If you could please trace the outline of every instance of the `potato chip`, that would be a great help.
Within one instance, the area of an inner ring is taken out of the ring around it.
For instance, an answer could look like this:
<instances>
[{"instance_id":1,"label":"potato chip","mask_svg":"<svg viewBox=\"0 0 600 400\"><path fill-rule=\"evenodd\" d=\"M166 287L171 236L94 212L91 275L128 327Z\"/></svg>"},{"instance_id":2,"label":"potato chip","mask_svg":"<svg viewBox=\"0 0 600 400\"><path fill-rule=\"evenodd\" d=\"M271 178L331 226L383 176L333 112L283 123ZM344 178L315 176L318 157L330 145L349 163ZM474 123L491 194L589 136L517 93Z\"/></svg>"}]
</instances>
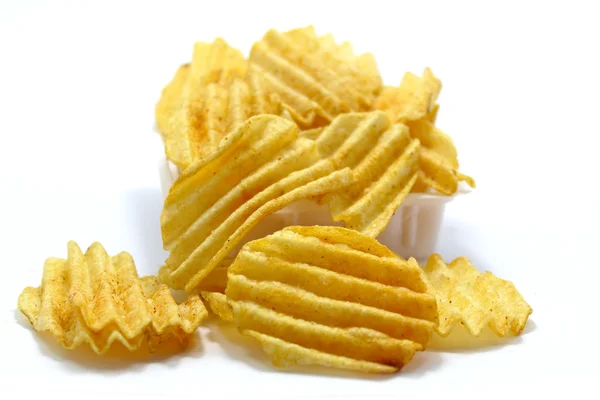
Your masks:
<instances>
[{"instance_id":1,"label":"potato chip","mask_svg":"<svg viewBox=\"0 0 600 400\"><path fill-rule=\"evenodd\" d=\"M330 37L318 38L311 26L283 33L273 30L268 31L261 40L253 45L249 58L250 70L262 79L264 88L275 96L283 108L287 110L298 124L305 129L327 125L335 116L347 112L369 110L381 87L381 81L373 57L367 56L356 57L348 46L337 46Z\"/></svg>"},{"instance_id":2,"label":"potato chip","mask_svg":"<svg viewBox=\"0 0 600 400\"><path fill-rule=\"evenodd\" d=\"M37 331L51 333L64 348L73 349L84 343L88 343L96 354L104 354L116 340L132 351L139 348L145 339L151 350L160 343L174 340L184 345L208 313L198 296L192 296L185 303L177 305L168 287L153 277L139 278L131 255L123 252L111 258L99 243L92 244L84 255L76 243L68 242L68 259L50 258L45 262L42 283L39 288L27 287L19 296L18 307Z\"/></svg>"},{"instance_id":3,"label":"potato chip","mask_svg":"<svg viewBox=\"0 0 600 400\"><path fill-rule=\"evenodd\" d=\"M425 187L431 188L445 195L452 195L457 191L459 182L464 181L471 187L475 187L476 184L472 177L462 174L451 165L448 159L433 150L422 147L419 156L419 164L420 168L418 181Z\"/></svg>"},{"instance_id":4,"label":"potato chip","mask_svg":"<svg viewBox=\"0 0 600 400\"><path fill-rule=\"evenodd\" d=\"M227 281L227 274L228 268L233 260L232 258L227 258L216 267L199 283L198 288L200 295L205 302L205 303L211 311L225 321L232 321L232 310L226 299L225 292Z\"/></svg>"},{"instance_id":5,"label":"potato chip","mask_svg":"<svg viewBox=\"0 0 600 400\"><path fill-rule=\"evenodd\" d=\"M423 272L414 259L402 260L372 238L346 228L316 226L312 227L288 227L264 238L248 242L242 249L229 269L226 295L232 308L234 321L242 333L257 338L276 365L313 364L370 372L395 372L411 361L416 351L423 350L430 338L437 321L436 299L428 290Z\"/></svg>"},{"instance_id":6,"label":"potato chip","mask_svg":"<svg viewBox=\"0 0 600 400\"><path fill-rule=\"evenodd\" d=\"M158 131L164 135L168 128L168 122L173 115L176 109L182 92L188 76L189 64L184 64L179 67L171 81L163 89L155 110Z\"/></svg>"},{"instance_id":7,"label":"potato chip","mask_svg":"<svg viewBox=\"0 0 600 400\"><path fill-rule=\"evenodd\" d=\"M439 316L439 325L435 328L439 334L445 337L449 335L453 327L457 324L464 326L471 335L478 336L486 325L497 335L503 337L509 334L516 335L521 334L533 309L525 301L512 282L498 278L489 272L480 273L467 258L461 257L446 265L439 255L435 254L428 259L425 272L436 294Z\"/></svg>"},{"instance_id":8,"label":"potato chip","mask_svg":"<svg viewBox=\"0 0 600 400\"><path fill-rule=\"evenodd\" d=\"M206 154L215 150L223 137L229 132L240 125L251 116L264 113L277 113L279 109L272 96L261 87L261 80L250 70L241 52L229 46L224 40L219 38L210 44L196 42L191 63L187 69L187 78L183 73L177 74L172 83L165 89L160 103L161 111L168 106L173 110L166 121L162 114L157 115L165 141L165 150L168 158L182 170ZM177 89L181 92L176 102L171 96ZM185 78L185 82L179 82Z\"/></svg>"},{"instance_id":9,"label":"potato chip","mask_svg":"<svg viewBox=\"0 0 600 400\"><path fill-rule=\"evenodd\" d=\"M434 76L430 69L426 68L421 78L410 72L405 74L399 87L384 87L374 104L375 109L383 110L387 112L392 122L403 122L420 120L426 117L429 113L433 111L442 86L440 80Z\"/></svg>"},{"instance_id":10,"label":"potato chip","mask_svg":"<svg viewBox=\"0 0 600 400\"><path fill-rule=\"evenodd\" d=\"M438 154L443 157L448 164L450 168L459 169L458 156L456 148L450 136L445 133L435 126L432 122L425 118L419 120L406 122L406 124L409 128L411 137L418 139L424 148L430 151Z\"/></svg>"},{"instance_id":11,"label":"potato chip","mask_svg":"<svg viewBox=\"0 0 600 400\"><path fill-rule=\"evenodd\" d=\"M232 258L226 258L218 265L212 270L207 275L199 284L198 289L201 291L207 292L224 293L227 283L227 271L229 266L233 260Z\"/></svg>"},{"instance_id":12,"label":"potato chip","mask_svg":"<svg viewBox=\"0 0 600 400\"><path fill-rule=\"evenodd\" d=\"M227 300L225 293L214 292L200 291L201 295L203 299L207 302L211 311L224 321L231 322L233 321L233 312L231 307Z\"/></svg>"},{"instance_id":13,"label":"potato chip","mask_svg":"<svg viewBox=\"0 0 600 400\"><path fill-rule=\"evenodd\" d=\"M420 157L420 172L417 181L413 187L411 192L425 192L429 187L445 195L451 195L457 192L459 181L466 181L471 187L475 187L475 181L470 176L464 175L458 171L459 165L457 151L451 137L435 126L439 106L436 102L441 89L441 81L434 76L431 70L426 68L422 78L410 73L406 73L399 87L385 87L375 101L374 108L385 111L393 122L404 122L409 128L411 137L419 140L422 146Z\"/></svg>"},{"instance_id":14,"label":"potato chip","mask_svg":"<svg viewBox=\"0 0 600 400\"><path fill-rule=\"evenodd\" d=\"M418 176L420 143L410 137L408 128L402 124L391 125L388 117L384 112L376 111L369 113L353 113L340 115L319 135L316 141L319 152L322 157L331 159L339 168L346 167L352 168L355 181L353 185L329 195L327 199L333 220L337 221L344 220L347 227L358 230L369 236L375 237L384 230L396 210L409 193Z\"/></svg>"},{"instance_id":15,"label":"potato chip","mask_svg":"<svg viewBox=\"0 0 600 400\"><path fill-rule=\"evenodd\" d=\"M352 184L352 172L348 169L338 168L331 160L320 160L314 141L298 137L296 125L291 121L272 115L261 115L252 118L226 136L216 150L185 170L169 191L161 217L161 224L164 247L171 253L159 273L161 281L173 288L192 292L212 269L219 264L255 225L266 216L298 200L318 197Z\"/></svg>"}]
</instances>

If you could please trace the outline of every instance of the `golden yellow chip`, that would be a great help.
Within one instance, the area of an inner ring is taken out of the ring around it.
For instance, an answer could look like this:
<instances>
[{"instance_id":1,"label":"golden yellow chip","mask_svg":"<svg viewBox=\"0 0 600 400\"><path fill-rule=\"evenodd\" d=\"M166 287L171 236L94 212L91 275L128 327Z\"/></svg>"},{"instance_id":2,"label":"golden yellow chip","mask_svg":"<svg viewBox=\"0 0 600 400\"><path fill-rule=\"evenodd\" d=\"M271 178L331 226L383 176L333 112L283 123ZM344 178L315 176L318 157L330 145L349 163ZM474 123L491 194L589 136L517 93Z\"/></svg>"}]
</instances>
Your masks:
<instances>
[{"instance_id":1,"label":"golden yellow chip","mask_svg":"<svg viewBox=\"0 0 600 400\"><path fill-rule=\"evenodd\" d=\"M191 63L187 69L179 73L163 92L157 117L159 126L165 139L165 150L168 158L182 170L205 155L215 150L223 137L253 115L279 112L278 104L273 97L262 85L262 81L248 67L247 62L241 52L229 46L224 40L219 38L210 44L196 42ZM180 95L175 98L176 91ZM166 114L165 109L171 110Z\"/></svg>"},{"instance_id":2,"label":"golden yellow chip","mask_svg":"<svg viewBox=\"0 0 600 400\"><path fill-rule=\"evenodd\" d=\"M208 313L198 296L190 297L185 303L178 305L173 298L168 287L159 283L156 277L139 278L132 257L125 251L111 258L99 243L92 244L84 255L75 242L68 242L68 259L49 258L45 263L41 286L37 288L28 287L19 295L18 306L37 331L51 333L64 348L71 349L87 342L97 354L104 354L114 341L119 341L130 350L139 349L145 339L150 349L163 342L175 340L184 345Z\"/></svg>"},{"instance_id":3,"label":"golden yellow chip","mask_svg":"<svg viewBox=\"0 0 600 400\"><path fill-rule=\"evenodd\" d=\"M432 122L425 118L419 120L406 122L406 124L409 128L411 137L418 139L424 148L430 151L438 154L445 159L450 168L457 169L459 168L458 157L457 151L450 136L445 133L435 126Z\"/></svg>"},{"instance_id":4,"label":"golden yellow chip","mask_svg":"<svg viewBox=\"0 0 600 400\"><path fill-rule=\"evenodd\" d=\"M367 56L355 57L348 45L337 46L330 36L318 38L311 26L283 33L273 30L268 31L261 40L253 45L249 59L251 72L262 79L261 87L274 96L300 126L307 129L326 125L336 116L342 113L356 111L364 111L370 109L381 87L381 81L373 57Z\"/></svg>"},{"instance_id":5,"label":"golden yellow chip","mask_svg":"<svg viewBox=\"0 0 600 400\"><path fill-rule=\"evenodd\" d=\"M271 115L261 115L251 118L225 138L216 150L185 170L169 191L161 217L161 224L164 247L171 253L159 273L160 280L175 289L184 289L188 292L195 290L200 282L218 265L256 224L266 216L298 200L314 198L350 185L353 181L350 169L337 168L331 160L320 160L314 141L304 138L299 138L296 125L287 119Z\"/></svg>"},{"instance_id":6,"label":"golden yellow chip","mask_svg":"<svg viewBox=\"0 0 600 400\"><path fill-rule=\"evenodd\" d=\"M163 89L155 110L158 131L163 135L164 135L168 128L169 121L177 108L182 91L187 79L189 67L189 64L185 64L179 67L171 81Z\"/></svg>"},{"instance_id":7,"label":"golden yellow chip","mask_svg":"<svg viewBox=\"0 0 600 400\"><path fill-rule=\"evenodd\" d=\"M337 221L344 220L347 227L358 230L369 236L375 237L384 230L396 210L409 193L418 176L420 142L410 137L408 128L402 124L391 125L388 117L384 112L376 111L368 113L353 113L340 115L319 135L316 141L319 152L322 157L331 159L339 168L346 167L352 168L355 181L353 185L329 195L327 199L333 220Z\"/></svg>"},{"instance_id":8,"label":"golden yellow chip","mask_svg":"<svg viewBox=\"0 0 600 400\"><path fill-rule=\"evenodd\" d=\"M403 122L419 120L425 117L434 110L442 86L440 80L434 76L430 69L426 68L421 78L410 72L405 74L399 87L384 87L374 104L375 109L383 110L387 112L393 122ZM435 113L432 118L435 119Z\"/></svg>"},{"instance_id":9,"label":"golden yellow chip","mask_svg":"<svg viewBox=\"0 0 600 400\"><path fill-rule=\"evenodd\" d=\"M247 243L242 249L229 269L226 295L233 312L234 322L242 332L259 340L276 365L313 364L371 372L388 373L397 371L411 361L416 351L423 350L430 338L437 321L436 298L430 293L423 272L414 259L402 260L372 238L346 228L317 226L313 227L289 227L264 238Z\"/></svg>"},{"instance_id":10,"label":"golden yellow chip","mask_svg":"<svg viewBox=\"0 0 600 400\"><path fill-rule=\"evenodd\" d=\"M475 187L475 181L470 176L464 175L458 171L459 165L457 151L451 137L434 125L439 107L436 102L441 89L441 82L433 74L429 68L424 70L423 78L410 73L406 73L399 87L385 87L375 102L374 108L385 111L393 122L404 122L408 127L412 138L419 139L422 146L420 153L420 172L416 183L412 188L411 192L425 192L429 187L445 195L451 195L457 192L459 181L466 181L471 187Z\"/></svg>"},{"instance_id":11,"label":"golden yellow chip","mask_svg":"<svg viewBox=\"0 0 600 400\"><path fill-rule=\"evenodd\" d=\"M213 292L200 291L201 295L203 299L207 302L211 311L224 321L231 322L233 321L233 312L231 307L227 300L225 293Z\"/></svg>"},{"instance_id":12,"label":"golden yellow chip","mask_svg":"<svg viewBox=\"0 0 600 400\"><path fill-rule=\"evenodd\" d=\"M439 325L435 328L441 336L448 336L455 325L459 324L465 327L471 335L478 336L486 326L499 336L504 336L508 334L519 335L525 327L532 309L516 289L512 282L500 279L488 272L481 274L466 257L458 258L447 266L439 255L435 254L428 259L425 272L436 294L439 316Z\"/></svg>"},{"instance_id":13,"label":"golden yellow chip","mask_svg":"<svg viewBox=\"0 0 600 400\"><path fill-rule=\"evenodd\" d=\"M231 308L226 299L225 292L227 281L227 275L228 267L234 259L228 258L216 267L199 283L198 288L201 296L205 303L211 311L225 321L232 321L232 313Z\"/></svg>"}]
</instances>

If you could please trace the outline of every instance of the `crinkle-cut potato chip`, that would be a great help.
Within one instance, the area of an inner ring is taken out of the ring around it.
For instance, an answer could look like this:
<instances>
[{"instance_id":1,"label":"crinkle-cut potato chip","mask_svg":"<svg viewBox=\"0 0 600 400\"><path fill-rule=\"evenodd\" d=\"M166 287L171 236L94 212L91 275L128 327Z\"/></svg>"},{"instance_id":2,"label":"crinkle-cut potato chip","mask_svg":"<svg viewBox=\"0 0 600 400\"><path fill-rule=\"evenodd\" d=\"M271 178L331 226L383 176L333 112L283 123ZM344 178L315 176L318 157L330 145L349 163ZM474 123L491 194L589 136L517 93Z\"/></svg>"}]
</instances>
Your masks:
<instances>
[{"instance_id":1,"label":"crinkle-cut potato chip","mask_svg":"<svg viewBox=\"0 0 600 400\"><path fill-rule=\"evenodd\" d=\"M496 335L503 337L509 334L519 335L525 327L532 309L517 290L512 282L501 279L488 272L480 273L467 258L461 257L446 265L439 255L434 254L429 259L425 268L425 273L431 284L436 295L439 315L439 323L435 330L444 338L449 335L453 327L458 324L464 326L471 335L478 336L487 325Z\"/></svg>"},{"instance_id":2,"label":"crinkle-cut potato chip","mask_svg":"<svg viewBox=\"0 0 600 400\"><path fill-rule=\"evenodd\" d=\"M155 110L158 132L164 135L168 128L169 121L176 109L182 92L188 76L189 64L184 64L179 67L171 81L163 89Z\"/></svg>"},{"instance_id":3,"label":"crinkle-cut potato chip","mask_svg":"<svg viewBox=\"0 0 600 400\"><path fill-rule=\"evenodd\" d=\"M225 293L213 292L200 291L201 295L203 299L207 302L209 307L211 311L224 321L231 322L233 321L233 312L231 307L227 300Z\"/></svg>"},{"instance_id":4,"label":"crinkle-cut potato chip","mask_svg":"<svg viewBox=\"0 0 600 400\"><path fill-rule=\"evenodd\" d=\"M373 57L369 55L355 56L349 44L337 46L330 36L319 38L312 27L308 27L281 33L273 29L267 32L262 39L253 45L249 59L249 70L262 79L263 93L268 93L278 100L283 108L288 111L301 128L308 129L326 125L336 116L342 113L356 111L365 111L370 109L381 88L381 80Z\"/></svg>"},{"instance_id":5,"label":"crinkle-cut potato chip","mask_svg":"<svg viewBox=\"0 0 600 400\"><path fill-rule=\"evenodd\" d=\"M349 168L338 168L330 159L321 160L313 140L298 137L297 127L292 121L272 115L259 115L251 118L238 128L225 137L215 152L209 154L184 171L172 187L166 199L161 217L161 225L164 247L171 253L159 273L160 280L175 289L184 289L188 292L194 291L202 280L227 256L253 227L266 216L298 200L316 198L352 184L352 173Z\"/></svg>"},{"instance_id":6,"label":"crinkle-cut potato chip","mask_svg":"<svg viewBox=\"0 0 600 400\"><path fill-rule=\"evenodd\" d=\"M321 156L332 160L338 168L347 167L352 168L355 184L331 194L326 197L334 221L343 220L347 227L357 230L369 236L375 237L384 230L394 213L409 193L418 177L420 144L418 140L410 137L408 128L402 124L391 125L388 117L384 112L376 111L368 113L351 113L338 116L316 139L317 147Z\"/></svg>"},{"instance_id":7,"label":"crinkle-cut potato chip","mask_svg":"<svg viewBox=\"0 0 600 400\"><path fill-rule=\"evenodd\" d=\"M406 122L406 124L409 128L411 137L419 139L423 147L442 156L450 167L457 170L459 167L457 150L451 137L435 126L432 122L425 118L419 120Z\"/></svg>"},{"instance_id":8,"label":"crinkle-cut potato chip","mask_svg":"<svg viewBox=\"0 0 600 400\"><path fill-rule=\"evenodd\" d=\"M410 72L405 74L399 87L384 87L374 103L374 108L387 112L393 122L398 122L415 121L424 118L435 109L436 102L442 87L440 79L436 78L430 69L426 68L421 78ZM433 117L435 120L435 113Z\"/></svg>"},{"instance_id":9,"label":"crinkle-cut potato chip","mask_svg":"<svg viewBox=\"0 0 600 400\"><path fill-rule=\"evenodd\" d=\"M45 261L41 287L26 287L19 297L18 307L37 331L51 333L64 348L73 349L86 342L98 354L104 354L116 340L132 351L138 349L145 340L151 350L162 342L174 340L185 346L191 335L207 315L207 311L198 296L193 296L179 306L175 301L169 288L154 277L139 278L132 257L125 251L111 258L99 243L92 244L84 255L76 243L68 242L68 259L50 258Z\"/></svg>"},{"instance_id":10,"label":"crinkle-cut potato chip","mask_svg":"<svg viewBox=\"0 0 600 400\"><path fill-rule=\"evenodd\" d=\"M411 73L406 73L399 87L385 87L375 101L374 108L385 111L393 122L402 122L408 126L411 138L419 139L422 146L420 157L420 172L417 181L411 191L416 192L425 192L429 187L445 195L451 195L457 192L459 181L466 181L471 187L475 187L475 181L471 177L458 172L459 165L457 151L451 137L435 126L439 106L436 102L441 89L441 81L434 76L431 70L426 68L421 78Z\"/></svg>"},{"instance_id":11,"label":"crinkle-cut potato chip","mask_svg":"<svg viewBox=\"0 0 600 400\"><path fill-rule=\"evenodd\" d=\"M210 44L199 42L195 44L192 60L185 73L178 73L172 82L165 89L159 103L161 111L168 106L170 112L166 116L157 112L158 124L165 139L165 150L168 158L183 170L202 156L215 150L223 137L229 132L240 125L251 116L264 113L279 113L280 108L273 97L262 86L262 80L248 68L247 62L240 51L229 46L224 40L219 38ZM178 89L180 95L176 98L172 98Z\"/></svg>"},{"instance_id":12,"label":"crinkle-cut potato chip","mask_svg":"<svg viewBox=\"0 0 600 400\"><path fill-rule=\"evenodd\" d=\"M372 238L353 230L340 227L315 226L311 227L288 227L266 237L249 242L243 247L229 269L226 295L232 308L234 322L242 333L255 337L259 340L276 365L313 364L377 373L395 372L411 361L415 353L425 348L437 323L436 298L431 294L423 272L414 259L402 260Z\"/></svg>"},{"instance_id":13,"label":"crinkle-cut potato chip","mask_svg":"<svg viewBox=\"0 0 600 400\"><path fill-rule=\"evenodd\" d=\"M232 320L232 312L231 307L227 302L225 294L224 295L227 283L227 274L228 268L233 260L232 258L226 258L221 264L216 267L199 283L198 290L200 291L200 295L209 309L223 320L231 322Z\"/></svg>"},{"instance_id":14,"label":"crinkle-cut potato chip","mask_svg":"<svg viewBox=\"0 0 600 400\"><path fill-rule=\"evenodd\" d=\"M451 165L446 158L435 151L422 146L419 156L419 175L416 187L422 187L431 188L445 195L452 195L457 191L459 182L464 181L471 187L475 187L476 184L473 178L460 172Z\"/></svg>"}]
</instances>

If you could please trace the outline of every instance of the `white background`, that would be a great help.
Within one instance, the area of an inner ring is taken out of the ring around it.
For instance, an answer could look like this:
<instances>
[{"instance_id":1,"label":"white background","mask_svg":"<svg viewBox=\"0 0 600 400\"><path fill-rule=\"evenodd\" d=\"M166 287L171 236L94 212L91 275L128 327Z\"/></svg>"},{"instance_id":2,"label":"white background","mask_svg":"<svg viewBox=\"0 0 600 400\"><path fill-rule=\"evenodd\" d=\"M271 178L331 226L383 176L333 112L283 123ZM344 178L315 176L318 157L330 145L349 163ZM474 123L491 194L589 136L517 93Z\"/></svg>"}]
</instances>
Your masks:
<instances>
[{"instance_id":1,"label":"white background","mask_svg":"<svg viewBox=\"0 0 600 400\"><path fill-rule=\"evenodd\" d=\"M303 395L408 398L413 396L478 397L487 393L501 395L589 392L582 397L597 397L599 345L599 250L598 135L599 44L598 11L590 3L478 2L366 2L297 1L288 3L242 2L236 5L223 1L185 3L119 2L60 2L2 1L0 8L0 180L0 243L3 277L0 294L0 393L44 395L59 392L74 395L84 390L104 394L223 396L231 392ZM503 346L491 346L480 352L422 352L401 374L380 379L278 372L272 368L258 349L238 340L237 332L214 324L202 328L197 343L185 353L173 357L143 361L98 358L85 351L67 352L35 334L16 308L17 296L25 286L38 286L45 257L66 255L66 242L72 238L83 247L100 240L111 254L125 249L134 255L140 274L154 274L165 257L160 238L159 216L162 205L155 163L163 150L153 130L155 101L179 64L189 60L194 40L209 41L220 35L244 52L271 27L285 29L314 24L320 33L333 32L338 40L351 40L357 52L373 51L386 84L398 84L404 72L431 67L443 83L438 125L455 138L463 171L474 176L478 184L476 192L449 204L437 251L447 260L466 255L481 269L513 281L534 310L525 335Z\"/></svg>"}]
</instances>

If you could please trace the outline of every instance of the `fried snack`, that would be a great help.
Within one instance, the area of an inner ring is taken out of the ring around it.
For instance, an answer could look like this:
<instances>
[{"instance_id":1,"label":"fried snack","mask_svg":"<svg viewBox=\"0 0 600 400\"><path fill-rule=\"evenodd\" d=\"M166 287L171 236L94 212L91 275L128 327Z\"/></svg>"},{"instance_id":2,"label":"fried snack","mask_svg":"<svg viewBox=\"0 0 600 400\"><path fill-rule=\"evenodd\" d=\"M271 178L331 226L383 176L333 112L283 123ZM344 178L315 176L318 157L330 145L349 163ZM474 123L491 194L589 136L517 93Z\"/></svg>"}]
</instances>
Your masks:
<instances>
[{"instance_id":1,"label":"fried snack","mask_svg":"<svg viewBox=\"0 0 600 400\"><path fill-rule=\"evenodd\" d=\"M231 307L228 302L225 293L213 292L200 291L201 295L203 299L207 302L211 311L224 321L231 322L233 321L233 312Z\"/></svg>"},{"instance_id":2,"label":"fried snack","mask_svg":"<svg viewBox=\"0 0 600 400\"><path fill-rule=\"evenodd\" d=\"M151 350L162 342L174 340L185 346L190 337L208 313L198 296L190 297L185 303L177 305L166 285L160 284L155 277L139 278L131 255L123 252L111 258L99 243L92 244L84 255L76 243L68 242L68 259L48 258L45 263L41 287L26 287L19 297L18 307L37 331L51 333L64 348L73 349L86 342L98 354L104 354L114 341L118 341L131 351L141 348L144 338Z\"/></svg>"},{"instance_id":3,"label":"fried snack","mask_svg":"<svg viewBox=\"0 0 600 400\"><path fill-rule=\"evenodd\" d=\"M266 216L296 201L321 196L352 184L352 172L348 169L337 168L331 160L320 160L314 141L298 137L296 124L286 119L271 115L261 115L252 118L226 136L217 149L184 171L172 187L166 199L161 217L161 225L164 247L171 253L159 273L160 280L175 289L184 289L188 292L194 291L209 272L217 266L256 224Z\"/></svg>"},{"instance_id":4,"label":"fried snack","mask_svg":"<svg viewBox=\"0 0 600 400\"><path fill-rule=\"evenodd\" d=\"M231 322L233 318L231 308L227 302L225 294L224 295L227 283L227 275L228 267L234 259L228 258L216 267L200 282L198 287L201 296L205 303L211 311L222 319Z\"/></svg>"},{"instance_id":5,"label":"fried snack","mask_svg":"<svg viewBox=\"0 0 600 400\"><path fill-rule=\"evenodd\" d=\"M215 150L225 134L236 128L251 116L264 113L277 113L279 109L271 95L263 92L260 79L248 72L247 63L241 52L229 46L224 40L219 38L210 44L196 42L191 63L187 69L187 74L180 72L165 90L159 104L161 111L170 103L173 110L166 121L162 114L157 114L158 122L165 139L165 150L168 158L182 170L206 154ZM171 96L177 88L181 92L176 102ZM181 84L180 80L185 79L185 83Z\"/></svg>"},{"instance_id":6,"label":"fried snack","mask_svg":"<svg viewBox=\"0 0 600 400\"><path fill-rule=\"evenodd\" d=\"M384 112L376 111L368 113L351 113L338 116L316 139L317 147L321 156L332 160L338 168L348 167L352 168L355 181L353 185L333 193L326 198L334 221L344 221L347 227L357 230L368 236L375 237L384 230L396 210L409 193L417 178L419 170L419 157L420 145L419 141L410 137L408 128L402 124L391 125L388 117Z\"/></svg>"},{"instance_id":7,"label":"fried snack","mask_svg":"<svg viewBox=\"0 0 600 400\"><path fill-rule=\"evenodd\" d=\"M483 328L487 326L497 335L503 337L509 334L518 335L522 332L532 311L531 307L527 304L512 282L503 280L495 276L490 272L480 273L467 258L461 257L446 265L439 255L434 254L429 259L425 268L425 272L434 289L436 295L439 314L439 324L435 330L443 337L448 336L455 325L459 324L465 327L469 333L475 336L479 336Z\"/></svg>"},{"instance_id":8,"label":"fried snack","mask_svg":"<svg viewBox=\"0 0 600 400\"><path fill-rule=\"evenodd\" d=\"M421 78L410 72L405 74L399 87L384 87L374 103L374 108L386 111L393 122L403 122L421 120L434 111L437 99L442 88L441 81L435 77L430 69L426 68ZM430 119L435 120L436 110L434 114L430 115Z\"/></svg>"},{"instance_id":9,"label":"fried snack","mask_svg":"<svg viewBox=\"0 0 600 400\"><path fill-rule=\"evenodd\" d=\"M471 177L458 172L459 165L457 151L451 137L435 126L439 106L436 102L442 87L440 80L434 76L431 70L426 68L421 78L409 72L405 74L399 87L385 87L374 103L374 108L385 111L393 122L402 122L409 127L411 137L419 140L422 146L420 153L420 172L417 181L411 190L415 192L425 192L429 187L445 195L451 195L457 192L459 181L466 181L471 187L475 187L475 182Z\"/></svg>"},{"instance_id":10,"label":"fried snack","mask_svg":"<svg viewBox=\"0 0 600 400\"><path fill-rule=\"evenodd\" d=\"M301 128L308 129L326 125L336 116L342 113L356 111L364 111L369 110L381 88L381 80L374 59L371 55L355 56L349 44L337 46L330 35L318 38L312 26L283 33L273 30L268 31L261 40L253 45L249 59L249 71L262 80L263 93L269 93L275 96L283 108L288 111Z\"/></svg>"},{"instance_id":11,"label":"fried snack","mask_svg":"<svg viewBox=\"0 0 600 400\"><path fill-rule=\"evenodd\" d=\"M168 128L169 121L176 109L182 92L188 77L189 64L184 64L179 67L171 81L168 83L162 91L161 96L156 106L155 112L158 130L163 136Z\"/></svg>"},{"instance_id":12,"label":"fried snack","mask_svg":"<svg viewBox=\"0 0 600 400\"><path fill-rule=\"evenodd\" d=\"M283 367L295 364L314 364L377 373L395 372L411 361L416 351L423 350L430 338L437 321L436 298L430 293L422 271L414 259L402 260L374 239L349 229L338 227L315 226L311 227L288 227L264 238L247 243L240 252L229 269L226 294L233 311L233 318L240 331L259 340L275 365Z\"/></svg>"}]
</instances>

